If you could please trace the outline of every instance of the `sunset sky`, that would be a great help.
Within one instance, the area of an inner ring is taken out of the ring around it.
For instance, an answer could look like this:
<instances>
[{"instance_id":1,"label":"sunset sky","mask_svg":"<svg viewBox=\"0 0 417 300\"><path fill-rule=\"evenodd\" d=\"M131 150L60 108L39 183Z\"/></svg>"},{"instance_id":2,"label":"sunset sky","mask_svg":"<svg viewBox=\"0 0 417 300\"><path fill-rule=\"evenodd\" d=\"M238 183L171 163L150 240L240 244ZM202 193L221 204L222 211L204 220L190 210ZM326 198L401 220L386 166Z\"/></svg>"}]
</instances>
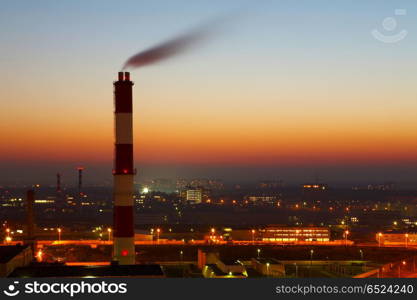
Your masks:
<instances>
[{"instance_id":1,"label":"sunset sky","mask_svg":"<svg viewBox=\"0 0 417 300\"><path fill-rule=\"evenodd\" d=\"M191 1L187 0L163 1L51 1L1 1L0 20L0 98L2 102L0 113L0 168L0 185L8 183L53 182L54 174L59 171L75 177L72 170L79 165L86 166L90 182L99 183L110 178L113 153L113 82L124 62L132 55L217 16L233 15L209 41L185 54L159 64L130 71L134 84L134 131L136 167L141 178L166 177L212 177L230 179L246 179L279 178L291 180L312 180L317 175L323 180L394 180L417 181L417 1L289 1L262 1L262 6L253 1ZM408 35L396 44L384 43L374 38L371 33L374 28L389 36L407 29ZM388 32L381 23L387 17L394 17L398 27ZM406 9L407 15L394 15L395 9Z\"/></svg>"}]
</instances>

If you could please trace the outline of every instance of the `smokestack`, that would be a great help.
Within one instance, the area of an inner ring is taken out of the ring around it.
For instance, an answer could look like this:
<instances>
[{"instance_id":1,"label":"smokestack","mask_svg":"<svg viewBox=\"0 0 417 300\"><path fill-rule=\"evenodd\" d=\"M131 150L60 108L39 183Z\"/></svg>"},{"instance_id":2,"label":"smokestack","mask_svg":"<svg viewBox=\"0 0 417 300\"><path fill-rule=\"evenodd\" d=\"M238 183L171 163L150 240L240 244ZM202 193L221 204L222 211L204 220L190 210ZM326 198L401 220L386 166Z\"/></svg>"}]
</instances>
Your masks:
<instances>
[{"instance_id":1,"label":"smokestack","mask_svg":"<svg viewBox=\"0 0 417 300\"><path fill-rule=\"evenodd\" d=\"M132 90L133 82L130 81L130 74L127 72L123 73L119 72L118 77L118 81L114 82L115 112L115 147L114 168L113 172L114 178L114 188L113 192L114 204L113 259L121 265L130 265L135 263L134 228L133 195L133 183L135 173L133 159L133 147Z\"/></svg>"},{"instance_id":2,"label":"smokestack","mask_svg":"<svg viewBox=\"0 0 417 300\"><path fill-rule=\"evenodd\" d=\"M81 202L82 190L82 174L84 169L83 167L79 167L77 168L78 172L78 193L79 199Z\"/></svg>"},{"instance_id":3,"label":"smokestack","mask_svg":"<svg viewBox=\"0 0 417 300\"><path fill-rule=\"evenodd\" d=\"M26 232L27 230L25 241L29 244L31 244L32 249L34 252L35 244L35 228L34 211L33 207L34 201L34 190L28 190L26 196Z\"/></svg>"},{"instance_id":4,"label":"smokestack","mask_svg":"<svg viewBox=\"0 0 417 300\"><path fill-rule=\"evenodd\" d=\"M56 185L56 189L57 193L60 193L61 191L61 177L60 173L57 173L56 176L57 181Z\"/></svg>"}]
</instances>

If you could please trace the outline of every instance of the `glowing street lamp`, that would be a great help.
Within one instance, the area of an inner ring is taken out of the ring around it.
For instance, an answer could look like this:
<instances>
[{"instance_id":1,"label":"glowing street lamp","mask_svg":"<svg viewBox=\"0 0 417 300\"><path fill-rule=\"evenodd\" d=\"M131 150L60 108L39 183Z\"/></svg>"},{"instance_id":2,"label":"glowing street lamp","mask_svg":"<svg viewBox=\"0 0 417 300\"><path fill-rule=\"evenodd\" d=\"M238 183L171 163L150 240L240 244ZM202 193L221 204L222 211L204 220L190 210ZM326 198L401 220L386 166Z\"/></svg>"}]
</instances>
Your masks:
<instances>
[{"instance_id":1,"label":"glowing street lamp","mask_svg":"<svg viewBox=\"0 0 417 300\"><path fill-rule=\"evenodd\" d=\"M180 253L180 262L182 271L182 275L184 278L184 273L183 258L183 250L180 250L179 255Z\"/></svg>"},{"instance_id":2,"label":"glowing street lamp","mask_svg":"<svg viewBox=\"0 0 417 300\"><path fill-rule=\"evenodd\" d=\"M8 235L5 239L5 240L7 244L11 242L12 240L13 239L9 236Z\"/></svg>"},{"instance_id":3,"label":"glowing street lamp","mask_svg":"<svg viewBox=\"0 0 417 300\"><path fill-rule=\"evenodd\" d=\"M259 260L260 257L261 249L258 248L257 251L257 257Z\"/></svg>"},{"instance_id":4,"label":"glowing street lamp","mask_svg":"<svg viewBox=\"0 0 417 300\"><path fill-rule=\"evenodd\" d=\"M349 231L347 230L343 233L345 233L345 246L347 246L347 240L349 233Z\"/></svg>"},{"instance_id":5,"label":"glowing street lamp","mask_svg":"<svg viewBox=\"0 0 417 300\"><path fill-rule=\"evenodd\" d=\"M382 234L380 231L378 234L378 247L382 246L381 245L381 240Z\"/></svg>"},{"instance_id":6,"label":"glowing street lamp","mask_svg":"<svg viewBox=\"0 0 417 300\"><path fill-rule=\"evenodd\" d=\"M108 240L110 243L111 239L111 235L112 229L110 228L107 229L108 235Z\"/></svg>"},{"instance_id":7,"label":"glowing street lamp","mask_svg":"<svg viewBox=\"0 0 417 300\"><path fill-rule=\"evenodd\" d=\"M255 230L253 229L251 230L252 236L252 241L253 245L255 241L254 235L255 237Z\"/></svg>"},{"instance_id":8,"label":"glowing street lamp","mask_svg":"<svg viewBox=\"0 0 417 300\"><path fill-rule=\"evenodd\" d=\"M269 278L269 271L270 263L268 262L266 263L267 271L267 275Z\"/></svg>"},{"instance_id":9,"label":"glowing street lamp","mask_svg":"<svg viewBox=\"0 0 417 300\"><path fill-rule=\"evenodd\" d=\"M407 249L408 245L408 236L409 236L407 232L405 235L405 246Z\"/></svg>"},{"instance_id":10,"label":"glowing street lamp","mask_svg":"<svg viewBox=\"0 0 417 300\"><path fill-rule=\"evenodd\" d=\"M156 232L157 230L157 241L159 244L159 240L161 229L160 228L157 228Z\"/></svg>"},{"instance_id":11,"label":"glowing street lamp","mask_svg":"<svg viewBox=\"0 0 417 300\"><path fill-rule=\"evenodd\" d=\"M58 241L61 241L61 235L62 229L60 228L57 229L58 235Z\"/></svg>"},{"instance_id":12,"label":"glowing street lamp","mask_svg":"<svg viewBox=\"0 0 417 300\"><path fill-rule=\"evenodd\" d=\"M366 270L366 262L364 260L364 254L362 249L359 250L361 257L362 262L363 260L363 268L361 269Z\"/></svg>"}]
</instances>

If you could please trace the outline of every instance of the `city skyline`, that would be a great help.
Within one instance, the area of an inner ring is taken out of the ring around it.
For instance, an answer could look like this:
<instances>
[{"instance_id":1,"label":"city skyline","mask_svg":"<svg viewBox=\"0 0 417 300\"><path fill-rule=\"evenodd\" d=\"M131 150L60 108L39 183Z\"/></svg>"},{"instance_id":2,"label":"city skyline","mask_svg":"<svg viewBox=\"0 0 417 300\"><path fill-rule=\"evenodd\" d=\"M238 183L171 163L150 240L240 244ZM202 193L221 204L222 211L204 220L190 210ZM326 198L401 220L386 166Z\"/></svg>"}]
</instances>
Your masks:
<instances>
[{"instance_id":1,"label":"city skyline","mask_svg":"<svg viewBox=\"0 0 417 300\"><path fill-rule=\"evenodd\" d=\"M219 36L196 51L148 68L133 70L135 160L139 178L166 177L209 177L241 180L279 178L295 181L311 180L316 177L338 181L361 180L413 181L417 173L417 122L414 117L417 107L413 85L413 72L417 64L413 57L416 49L414 36L416 4L408 0L390 4L373 1L357 4L346 1L336 6L329 1L264 3L260 8L250 1L232 1L227 4L199 1L187 6L182 0L169 5L161 1L128 2L121 8L109 2L78 3L42 1L40 5L29 3L8 3L2 12L0 35L4 42L0 96L8 108L0 112L1 134L6 143L0 149L0 162L4 171L0 178L0 183L48 181L57 171L67 173L78 165L86 166L95 182L109 180L113 152L112 81L125 60L139 50L145 49L215 16L234 11L243 11L242 16L231 22ZM406 28L410 33L405 39L395 44L382 43L371 35L372 28L382 30L381 22L399 8L406 9L408 15L396 17L399 29Z\"/></svg>"}]
</instances>

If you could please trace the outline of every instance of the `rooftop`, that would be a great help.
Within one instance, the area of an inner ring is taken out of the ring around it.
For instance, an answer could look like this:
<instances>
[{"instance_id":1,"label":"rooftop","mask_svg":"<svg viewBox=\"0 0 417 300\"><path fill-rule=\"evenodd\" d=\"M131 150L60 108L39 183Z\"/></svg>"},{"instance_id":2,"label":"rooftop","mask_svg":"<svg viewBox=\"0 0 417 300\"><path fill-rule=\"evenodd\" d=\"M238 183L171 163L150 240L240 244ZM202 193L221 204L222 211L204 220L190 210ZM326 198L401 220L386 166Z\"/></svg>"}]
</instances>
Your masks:
<instances>
[{"instance_id":1,"label":"rooftop","mask_svg":"<svg viewBox=\"0 0 417 300\"><path fill-rule=\"evenodd\" d=\"M160 265L154 264L123 265L115 266L69 266L58 264L33 264L27 267L18 268L8 277L164 277L164 274Z\"/></svg>"},{"instance_id":2,"label":"rooftop","mask_svg":"<svg viewBox=\"0 0 417 300\"><path fill-rule=\"evenodd\" d=\"M279 261L273 258L256 258L255 260L262 264L268 264L266 263L273 264L282 264Z\"/></svg>"},{"instance_id":3,"label":"rooftop","mask_svg":"<svg viewBox=\"0 0 417 300\"><path fill-rule=\"evenodd\" d=\"M0 263L6 263L8 262L22 251L28 247L30 246L28 245L11 245L9 246L0 246Z\"/></svg>"}]
</instances>

